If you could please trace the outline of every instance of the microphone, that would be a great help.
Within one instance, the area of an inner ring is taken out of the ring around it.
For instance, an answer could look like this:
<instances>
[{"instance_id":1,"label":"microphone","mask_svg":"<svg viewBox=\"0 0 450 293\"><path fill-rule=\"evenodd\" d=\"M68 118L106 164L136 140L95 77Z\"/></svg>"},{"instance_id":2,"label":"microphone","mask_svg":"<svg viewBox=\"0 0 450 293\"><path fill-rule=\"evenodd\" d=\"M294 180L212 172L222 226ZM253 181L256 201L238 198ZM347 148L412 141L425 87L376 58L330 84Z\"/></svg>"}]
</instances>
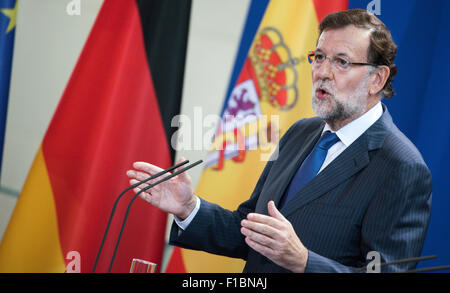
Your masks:
<instances>
[{"instance_id":1,"label":"microphone","mask_svg":"<svg viewBox=\"0 0 450 293\"><path fill-rule=\"evenodd\" d=\"M186 160L173 166L143 180L139 182L128 187L119 194L116 199L113 206L103 237L93 268L92 273L94 273L96 269L102 250L109 230L112 220L114 214L119 201L122 196L128 191L150 180L154 179L179 167L184 165L190 161Z\"/></svg>"},{"instance_id":2,"label":"microphone","mask_svg":"<svg viewBox=\"0 0 450 293\"><path fill-rule=\"evenodd\" d=\"M416 269L412 270L405 271L399 273L419 273L436 271L441 270L446 270L450 269L450 265L444 265L442 266L437 266L425 268Z\"/></svg>"},{"instance_id":3,"label":"microphone","mask_svg":"<svg viewBox=\"0 0 450 293\"><path fill-rule=\"evenodd\" d=\"M144 188L135 195L131 200L126 211L118 238L116 244L110 264L109 268L108 273L110 273L115 259L118 248L125 226L129 213L131 206L136 198L143 192L178 175L186 171L203 162L204 161L200 160L196 162L191 164L186 167L175 172L168 176L167 176L160 180Z\"/></svg>"},{"instance_id":4,"label":"microphone","mask_svg":"<svg viewBox=\"0 0 450 293\"><path fill-rule=\"evenodd\" d=\"M436 255L431 255L429 256L415 257L402 259L389 262L382 263L380 264L380 268L386 266L396 264L411 262L416 262L420 261L433 259L437 257ZM362 272L366 270L366 266L364 266L355 271L358 273ZM411 272L409 271L403 271L406 272Z\"/></svg>"}]
</instances>

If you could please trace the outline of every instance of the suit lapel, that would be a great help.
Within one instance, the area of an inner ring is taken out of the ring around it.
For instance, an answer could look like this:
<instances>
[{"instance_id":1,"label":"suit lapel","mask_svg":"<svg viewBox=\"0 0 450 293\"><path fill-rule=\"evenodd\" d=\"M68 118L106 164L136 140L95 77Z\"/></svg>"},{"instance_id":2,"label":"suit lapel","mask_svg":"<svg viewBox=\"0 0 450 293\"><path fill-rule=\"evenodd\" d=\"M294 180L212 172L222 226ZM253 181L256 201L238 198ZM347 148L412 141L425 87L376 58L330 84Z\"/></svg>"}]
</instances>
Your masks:
<instances>
[{"instance_id":1,"label":"suit lapel","mask_svg":"<svg viewBox=\"0 0 450 293\"><path fill-rule=\"evenodd\" d=\"M280 174L284 173L290 176L280 176L280 181L277 185L279 189L274 192L275 195L274 202L277 207L280 201L293 177L294 177L297 170L310 152L320 137L322 130L326 123L322 123L320 127L316 130L310 133L306 138L302 138L305 142L301 148L297 150L294 156L288 157L286 161L280 162L279 167L280 168L277 172Z\"/></svg>"},{"instance_id":2,"label":"suit lapel","mask_svg":"<svg viewBox=\"0 0 450 293\"><path fill-rule=\"evenodd\" d=\"M291 199L283 207L280 211L286 216L288 215L331 190L369 164L370 161L368 152L381 147L384 141L387 131L392 123L392 119L386 107L383 105L384 112L380 119L376 122L363 134L346 149ZM314 132L316 142L323 128L318 132ZM302 155L303 161L314 145L310 146L306 155ZM292 174L287 183L289 183L293 175ZM297 169L292 171L294 175Z\"/></svg>"},{"instance_id":3,"label":"suit lapel","mask_svg":"<svg viewBox=\"0 0 450 293\"><path fill-rule=\"evenodd\" d=\"M281 211L286 216L329 191L356 173L363 168L369 163L369 159L366 140L365 137L361 137L351 145L313 179L288 202L284 206Z\"/></svg>"}]
</instances>

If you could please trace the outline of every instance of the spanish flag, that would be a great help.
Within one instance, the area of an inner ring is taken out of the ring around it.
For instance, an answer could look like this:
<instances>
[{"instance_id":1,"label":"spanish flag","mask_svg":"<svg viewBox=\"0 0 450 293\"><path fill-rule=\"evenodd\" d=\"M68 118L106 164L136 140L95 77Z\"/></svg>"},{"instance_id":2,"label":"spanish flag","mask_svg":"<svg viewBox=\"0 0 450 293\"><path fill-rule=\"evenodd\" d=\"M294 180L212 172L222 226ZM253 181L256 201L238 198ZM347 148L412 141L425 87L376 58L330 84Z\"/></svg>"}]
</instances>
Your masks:
<instances>
[{"instance_id":1,"label":"spanish flag","mask_svg":"<svg viewBox=\"0 0 450 293\"><path fill-rule=\"evenodd\" d=\"M134 161L149 161L167 169L173 163L164 125L171 125L165 121L177 108L161 111L164 107L174 105L179 108L179 100L165 103L157 98L158 89L163 95L165 89L170 88L172 98L181 96L181 88L163 84L154 85L150 65L162 66L163 62L151 57L176 54L183 67L167 69L167 73L180 73L165 78L170 84L183 78L186 38L159 32L165 25L155 26L155 22L164 18L166 23L171 22L187 32L190 2L182 3L176 8L185 9L176 19L168 16L168 5L158 1L106 0L103 4L35 158L0 246L0 272L63 272L71 270L75 256L79 256L80 272L91 272L113 204L118 194L129 185L126 172ZM160 271L164 247L167 215L142 201L136 201L132 207L113 267L111 272L129 272L134 257L155 263ZM105 273L108 269L125 211L133 194L131 191L119 201L96 271ZM177 52L161 47L167 40ZM165 40L156 40L160 35L167 36ZM173 46L176 39L180 39L179 46Z\"/></svg>"},{"instance_id":2,"label":"spanish flag","mask_svg":"<svg viewBox=\"0 0 450 293\"><path fill-rule=\"evenodd\" d=\"M215 140L205 162L205 167L195 193L208 201L216 203L227 209L234 210L242 202L248 199L267 161L276 157L275 149L279 139L290 126L299 119L314 116L311 103L312 82L310 65L307 61L307 53L315 48L318 37L318 26L322 18L330 12L347 9L347 0L285 0L269 2L234 87L226 101L221 123L216 133ZM166 272L241 272L244 265L243 261L175 247Z\"/></svg>"}]
</instances>

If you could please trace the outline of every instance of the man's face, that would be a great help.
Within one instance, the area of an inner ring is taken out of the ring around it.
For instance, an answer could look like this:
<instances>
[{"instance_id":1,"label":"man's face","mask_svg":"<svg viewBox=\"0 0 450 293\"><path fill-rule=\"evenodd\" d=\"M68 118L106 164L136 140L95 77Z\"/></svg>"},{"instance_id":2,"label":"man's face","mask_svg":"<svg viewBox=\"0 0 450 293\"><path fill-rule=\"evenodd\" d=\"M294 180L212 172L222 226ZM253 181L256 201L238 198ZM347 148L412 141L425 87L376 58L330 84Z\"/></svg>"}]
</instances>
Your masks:
<instances>
[{"instance_id":1,"label":"man's face","mask_svg":"<svg viewBox=\"0 0 450 293\"><path fill-rule=\"evenodd\" d=\"M312 93L312 102L313 108L316 114L331 124L341 123L345 121L349 122L364 114L367 110L369 97L368 86L370 77L369 73L372 68L367 66L351 66L347 71L343 71L331 64L331 61L336 55L350 62L367 62L367 53L370 42L370 32L351 25L343 28L325 30L321 35L318 41L316 50L328 58L320 64L313 64L312 71L313 90Z\"/></svg>"}]
</instances>

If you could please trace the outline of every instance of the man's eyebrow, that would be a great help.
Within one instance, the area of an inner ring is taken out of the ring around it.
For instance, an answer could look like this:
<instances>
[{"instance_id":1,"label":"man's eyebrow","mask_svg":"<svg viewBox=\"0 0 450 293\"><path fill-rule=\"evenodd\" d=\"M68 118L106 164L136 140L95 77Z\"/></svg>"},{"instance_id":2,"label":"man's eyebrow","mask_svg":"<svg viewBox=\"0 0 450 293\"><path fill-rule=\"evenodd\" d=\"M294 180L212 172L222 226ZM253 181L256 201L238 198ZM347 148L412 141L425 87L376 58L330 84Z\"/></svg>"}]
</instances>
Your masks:
<instances>
[{"instance_id":1,"label":"man's eyebrow","mask_svg":"<svg viewBox=\"0 0 450 293\"><path fill-rule=\"evenodd\" d=\"M346 57L350 58L350 57L347 53L341 52L343 53L339 53L334 56L342 57ZM316 48L314 51L315 52L325 53L319 48Z\"/></svg>"},{"instance_id":2,"label":"man's eyebrow","mask_svg":"<svg viewBox=\"0 0 450 293\"><path fill-rule=\"evenodd\" d=\"M350 56L346 53L337 53L336 56L348 56L346 57Z\"/></svg>"},{"instance_id":3,"label":"man's eyebrow","mask_svg":"<svg viewBox=\"0 0 450 293\"><path fill-rule=\"evenodd\" d=\"M344 53L339 53L334 56L342 57L345 57L350 58L350 56L348 54Z\"/></svg>"}]
</instances>

